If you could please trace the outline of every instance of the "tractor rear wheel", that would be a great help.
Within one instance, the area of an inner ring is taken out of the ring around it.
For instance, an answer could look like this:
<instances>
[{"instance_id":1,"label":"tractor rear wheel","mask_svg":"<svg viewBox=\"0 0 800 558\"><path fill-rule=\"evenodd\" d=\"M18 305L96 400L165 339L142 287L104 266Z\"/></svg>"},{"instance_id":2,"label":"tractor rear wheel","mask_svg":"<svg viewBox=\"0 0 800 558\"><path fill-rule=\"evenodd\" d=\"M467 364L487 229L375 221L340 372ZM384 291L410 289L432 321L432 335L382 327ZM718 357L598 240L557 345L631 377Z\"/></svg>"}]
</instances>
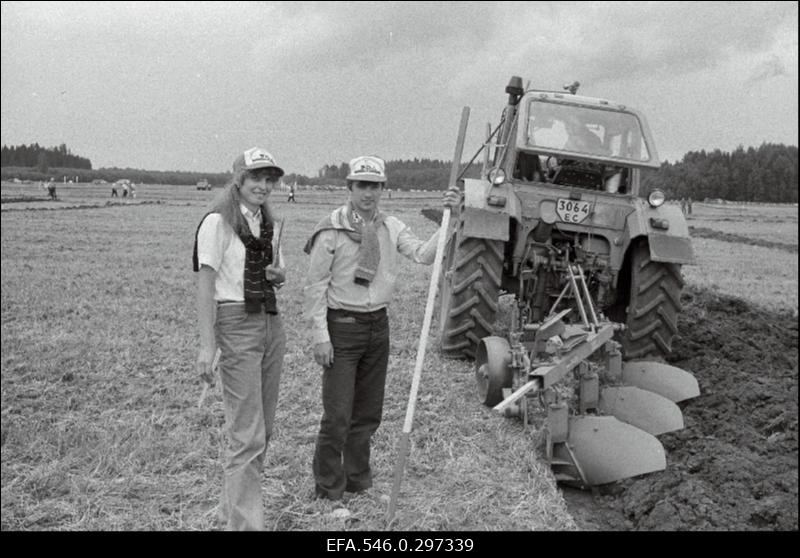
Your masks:
<instances>
[{"instance_id":1,"label":"tractor rear wheel","mask_svg":"<svg viewBox=\"0 0 800 558\"><path fill-rule=\"evenodd\" d=\"M680 294L684 284L680 265L653 261L650 257L649 247L646 241L639 241L632 249L630 255L630 293L625 321L626 328L618 339L623 348L623 354L626 360L669 355L673 338L677 332L677 319L681 309Z\"/></svg>"},{"instance_id":2,"label":"tractor rear wheel","mask_svg":"<svg viewBox=\"0 0 800 558\"><path fill-rule=\"evenodd\" d=\"M442 354L447 358L461 359L465 358L474 359L479 342L484 337L493 335L494 324L498 306L499 291L502 277L504 245L502 241L468 237L463 237L459 234L453 234L448 242L446 266L442 276L440 321Z\"/></svg>"}]
</instances>

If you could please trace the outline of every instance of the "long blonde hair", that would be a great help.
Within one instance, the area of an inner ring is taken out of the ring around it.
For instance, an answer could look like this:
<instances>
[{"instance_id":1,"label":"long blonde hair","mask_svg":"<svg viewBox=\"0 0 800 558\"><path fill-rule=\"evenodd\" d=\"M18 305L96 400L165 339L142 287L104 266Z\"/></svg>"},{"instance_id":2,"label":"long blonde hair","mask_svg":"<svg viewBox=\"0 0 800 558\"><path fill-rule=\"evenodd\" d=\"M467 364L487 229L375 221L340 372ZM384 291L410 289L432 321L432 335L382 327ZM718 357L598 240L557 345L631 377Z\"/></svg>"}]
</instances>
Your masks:
<instances>
[{"instance_id":1,"label":"long blonde hair","mask_svg":"<svg viewBox=\"0 0 800 558\"><path fill-rule=\"evenodd\" d=\"M219 213L224 221L230 225L239 236L246 236L250 234L250 230L245 220L240 208L241 202L241 195L239 191L247 172L246 170L241 170L234 173L231 179L209 205L208 212L213 213ZM262 214L267 223L274 224L275 221L266 199L260 206Z\"/></svg>"}]
</instances>

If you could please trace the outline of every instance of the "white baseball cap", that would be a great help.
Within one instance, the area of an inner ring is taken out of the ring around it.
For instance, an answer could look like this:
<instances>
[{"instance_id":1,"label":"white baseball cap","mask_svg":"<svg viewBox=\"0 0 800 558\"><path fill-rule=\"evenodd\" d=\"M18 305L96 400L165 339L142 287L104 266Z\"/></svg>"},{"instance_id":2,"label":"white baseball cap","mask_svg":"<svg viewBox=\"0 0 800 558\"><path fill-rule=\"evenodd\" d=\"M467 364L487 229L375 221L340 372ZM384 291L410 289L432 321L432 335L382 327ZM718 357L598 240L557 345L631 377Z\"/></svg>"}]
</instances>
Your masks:
<instances>
[{"instance_id":1,"label":"white baseball cap","mask_svg":"<svg viewBox=\"0 0 800 558\"><path fill-rule=\"evenodd\" d=\"M349 173L346 180L366 181L373 182L386 182L385 163L383 159L375 156L360 156L351 160L349 164Z\"/></svg>"},{"instance_id":2,"label":"white baseball cap","mask_svg":"<svg viewBox=\"0 0 800 558\"><path fill-rule=\"evenodd\" d=\"M233 168L234 172L238 172L242 170L252 170L262 168L275 168L281 177L285 174L282 168L278 166L273 156L264 149L258 147L254 147L247 150L236 158L233 164Z\"/></svg>"}]
</instances>

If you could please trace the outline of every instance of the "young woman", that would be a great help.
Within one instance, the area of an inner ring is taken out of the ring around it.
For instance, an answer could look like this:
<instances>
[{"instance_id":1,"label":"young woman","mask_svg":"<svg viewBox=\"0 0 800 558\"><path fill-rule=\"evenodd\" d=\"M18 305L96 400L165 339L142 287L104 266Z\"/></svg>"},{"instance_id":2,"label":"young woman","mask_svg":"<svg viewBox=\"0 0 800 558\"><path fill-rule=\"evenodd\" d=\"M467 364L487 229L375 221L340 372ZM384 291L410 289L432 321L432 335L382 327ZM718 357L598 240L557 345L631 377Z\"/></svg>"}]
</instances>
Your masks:
<instances>
[{"instance_id":1,"label":"young woman","mask_svg":"<svg viewBox=\"0 0 800 558\"><path fill-rule=\"evenodd\" d=\"M273 426L285 348L285 335L274 292L285 282L285 270L274 263L284 261L274 249L278 234L267 199L284 172L267 151L253 147L237 157L233 166L233 177L213 203L197 230L194 254L194 269L199 275L197 299L200 337L197 371L204 380L213 384L212 363L218 346L220 350L219 368L223 390L228 446L225 462L220 514L228 530L262 530L264 523L261 484L263 462Z\"/></svg>"}]
</instances>

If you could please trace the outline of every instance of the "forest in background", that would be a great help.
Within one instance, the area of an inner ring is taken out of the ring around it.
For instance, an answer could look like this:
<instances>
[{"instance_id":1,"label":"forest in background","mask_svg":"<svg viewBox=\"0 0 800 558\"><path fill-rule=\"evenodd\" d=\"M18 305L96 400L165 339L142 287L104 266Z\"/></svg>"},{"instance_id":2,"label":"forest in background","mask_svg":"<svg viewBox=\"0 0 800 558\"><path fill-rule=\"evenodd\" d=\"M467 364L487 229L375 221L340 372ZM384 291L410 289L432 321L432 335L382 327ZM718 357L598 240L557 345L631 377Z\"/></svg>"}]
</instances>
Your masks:
<instances>
[{"instance_id":1,"label":"forest in background","mask_svg":"<svg viewBox=\"0 0 800 558\"><path fill-rule=\"evenodd\" d=\"M657 188L663 190L669 198L716 199L749 202L798 203L798 150L796 146L764 143L758 147L739 147L731 153L718 150L688 152L680 162L664 162L659 169L643 172L643 194ZM0 172L3 180L60 181L64 178L80 182L130 180L136 183L155 184L194 185L200 180L208 180L213 186L222 186L230 177L230 173L201 173L189 171L153 171L125 168L109 168L93 169L89 159L72 154L65 144L50 149L33 144L2 148L2 168ZM438 190L447 188L451 162L435 159L415 158L411 160L387 160L388 187L401 190ZM290 173L284 176L284 183L302 186L327 185L345 185L348 168L347 162L324 165L314 177ZM471 167L465 176L473 178L480 175L480 162Z\"/></svg>"},{"instance_id":2,"label":"forest in background","mask_svg":"<svg viewBox=\"0 0 800 558\"><path fill-rule=\"evenodd\" d=\"M731 153L718 150L710 151L688 152L679 163L662 163L661 168L643 174L643 189L645 193L657 188L665 192L669 198L722 199L730 201L753 202L798 203L798 147L765 143L756 148L750 147L746 149L740 146Z\"/></svg>"},{"instance_id":3,"label":"forest in background","mask_svg":"<svg viewBox=\"0 0 800 558\"><path fill-rule=\"evenodd\" d=\"M89 159L72 154L64 143L56 147L46 148L35 143L30 145L8 146L3 145L0 155L0 167L12 167L33 168L42 173L47 173L50 167L82 169L91 169L92 165Z\"/></svg>"}]
</instances>

